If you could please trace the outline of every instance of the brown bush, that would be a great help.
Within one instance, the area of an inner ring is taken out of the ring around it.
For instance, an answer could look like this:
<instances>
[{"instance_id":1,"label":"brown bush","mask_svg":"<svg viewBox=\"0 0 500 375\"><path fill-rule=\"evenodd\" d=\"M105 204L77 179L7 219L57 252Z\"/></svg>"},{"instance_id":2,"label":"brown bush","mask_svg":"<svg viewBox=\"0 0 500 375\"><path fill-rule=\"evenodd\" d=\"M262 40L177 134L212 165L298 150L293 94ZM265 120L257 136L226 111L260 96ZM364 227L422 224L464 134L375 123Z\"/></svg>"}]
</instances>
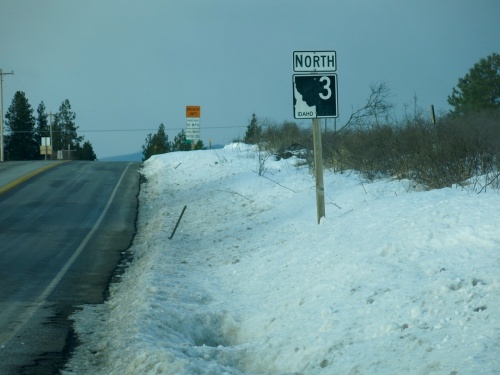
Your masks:
<instances>
[{"instance_id":1,"label":"brown bush","mask_svg":"<svg viewBox=\"0 0 500 375\"><path fill-rule=\"evenodd\" d=\"M448 118L437 124L426 123L419 121L406 123L402 126L378 126L350 131L326 137L334 145L325 145L327 152L326 159L328 165L337 170L353 169L359 171L366 179L372 179L378 176L408 178L430 189L444 187L463 182L475 176L491 173L499 170L500 150L500 113L496 112L483 113L458 119Z\"/></svg>"},{"instance_id":2,"label":"brown bush","mask_svg":"<svg viewBox=\"0 0 500 375\"><path fill-rule=\"evenodd\" d=\"M409 179L428 189L440 188L457 184L464 184L474 176L486 175L499 180L500 160L500 111L480 113L459 118L448 117L441 120L436 124L427 123L416 117L412 120L407 120L403 125L376 125L371 127L347 129L340 132L326 131L322 135L324 166L339 172L356 169L365 179L372 180L378 177L392 177L400 179ZM312 131L308 129L301 129L294 123L287 122L281 125L272 124L263 129L262 141L266 148L280 158L292 155L289 151L293 148L312 150ZM305 157L312 163L310 150Z\"/></svg>"}]
</instances>

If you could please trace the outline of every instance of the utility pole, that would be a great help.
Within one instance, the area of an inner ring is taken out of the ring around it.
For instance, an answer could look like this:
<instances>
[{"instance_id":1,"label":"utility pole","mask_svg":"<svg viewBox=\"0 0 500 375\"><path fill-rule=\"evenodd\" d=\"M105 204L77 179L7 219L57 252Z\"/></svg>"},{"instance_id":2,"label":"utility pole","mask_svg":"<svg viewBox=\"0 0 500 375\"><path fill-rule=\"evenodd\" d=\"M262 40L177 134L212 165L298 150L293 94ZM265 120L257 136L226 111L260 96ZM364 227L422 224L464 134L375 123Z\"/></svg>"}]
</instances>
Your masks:
<instances>
[{"instance_id":1,"label":"utility pole","mask_svg":"<svg viewBox=\"0 0 500 375\"><path fill-rule=\"evenodd\" d=\"M431 123L434 124L436 123L435 116L434 107L432 104L430 107Z\"/></svg>"},{"instance_id":2,"label":"utility pole","mask_svg":"<svg viewBox=\"0 0 500 375\"><path fill-rule=\"evenodd\" d=\"M55 114L54 115L51 111L48 115L49 117L49 125L50 135L51 153L50 158L52 161L53 157L53 151L54 153L53 144L52 126L52 118Z\"/></svg>"},{"instance_id":3,"label":"utility pole","mask_svg":"<svg viewBox=\"0 0 500 375\"><path fill-rule=\"evenodd\" d=\"M3 88L2 84L4 75L13 74L15 73L13 71L9 73L3 73L1 68L0 70L0 162L4 162L4 149L3 128Z\"/></svg>"}]
</instances>

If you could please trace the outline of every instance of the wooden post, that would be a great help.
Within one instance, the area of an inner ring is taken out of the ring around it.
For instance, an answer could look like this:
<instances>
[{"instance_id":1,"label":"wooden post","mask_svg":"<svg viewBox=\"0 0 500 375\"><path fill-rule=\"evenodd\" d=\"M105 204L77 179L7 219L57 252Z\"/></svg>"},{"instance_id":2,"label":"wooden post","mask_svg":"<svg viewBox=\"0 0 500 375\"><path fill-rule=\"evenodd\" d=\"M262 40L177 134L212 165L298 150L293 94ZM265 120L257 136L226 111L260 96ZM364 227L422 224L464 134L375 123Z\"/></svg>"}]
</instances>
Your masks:
<instances>
[{"instance_id":1,"label":"wooden post","mask_svg":"<svg viewBox=\"0 0 500 375\"><path fill-rule=\"evenodd\" d=\"M431 123L434 124L436 123L435 118L434 106L432 104L430 107Z\"/></svg>"},{"instance_id":2,"label":"wooden post","mask_svg":"<svg viewBox=\"0 0 500 375\"><path fill-rule=\"evenodd\" d=\"M322 152L321 132L320 123L320 119L316 118L312 120L313 126L313 133L314 155L314 164L316 183L316 193L317 209L317 213L318 225L322 217L325 217L325 210L324 187L323 175Z\"/></svg>"}]
</instances>

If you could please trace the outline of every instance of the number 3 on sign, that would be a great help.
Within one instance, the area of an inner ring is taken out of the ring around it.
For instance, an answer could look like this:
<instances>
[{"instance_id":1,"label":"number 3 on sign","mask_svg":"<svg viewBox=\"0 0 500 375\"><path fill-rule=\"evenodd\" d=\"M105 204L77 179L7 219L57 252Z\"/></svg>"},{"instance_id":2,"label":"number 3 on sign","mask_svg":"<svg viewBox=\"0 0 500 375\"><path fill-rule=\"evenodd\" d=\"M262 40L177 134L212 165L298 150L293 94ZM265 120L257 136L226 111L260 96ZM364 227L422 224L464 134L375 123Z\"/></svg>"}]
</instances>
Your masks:
<instances>
[{"instance_id":1,"label":"number 3 on sign","mask_svg":"<svg viewBox=\"0 0 500 375\"><path fill-rule=\"evenodd\" d=\"M319 94L320 98L324 100L326 100L330 98L332 94L332 91L330 85L331 85L331 81L329 77L325 76L323 76L318 80L321 82L326 81L325 85L323 87L324 90L326 90L326 95L324 95L321 91Z\"/></svg>"}]
</instances>

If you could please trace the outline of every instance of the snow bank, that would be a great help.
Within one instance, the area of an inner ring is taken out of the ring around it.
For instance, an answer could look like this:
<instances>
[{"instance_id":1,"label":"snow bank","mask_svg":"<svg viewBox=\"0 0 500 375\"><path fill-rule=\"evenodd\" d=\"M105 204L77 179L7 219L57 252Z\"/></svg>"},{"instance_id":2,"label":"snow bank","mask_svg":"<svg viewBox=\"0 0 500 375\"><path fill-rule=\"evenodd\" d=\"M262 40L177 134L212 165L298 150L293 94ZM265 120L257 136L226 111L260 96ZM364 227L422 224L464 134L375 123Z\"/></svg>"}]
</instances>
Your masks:
<instances>
[{"instance_id":1,"label":"snow bank","mask_svg":"<svg viewBox=\"0 0 500 375\"><path fill-rule=\"evenodd\" d=\"M325 172L326 218L317 226L314 179L299 159L266 160L263 177L257 149L241 144L232 144L221 150L170 153L150 158L142 169L147 181L141 189L138 233L132 248L135 258L119 284L113 285L110 300L100 306L85 306L74 318L82 343L69 364L65 374L462 374L500 374L500 222L498 193L473 194L454 188L425 192L410 192L409 183L385 180L366 184L355 173L337 174ZM173 240L168 239L184 205L188 207Z\"/></svg>"}]
</instances>

